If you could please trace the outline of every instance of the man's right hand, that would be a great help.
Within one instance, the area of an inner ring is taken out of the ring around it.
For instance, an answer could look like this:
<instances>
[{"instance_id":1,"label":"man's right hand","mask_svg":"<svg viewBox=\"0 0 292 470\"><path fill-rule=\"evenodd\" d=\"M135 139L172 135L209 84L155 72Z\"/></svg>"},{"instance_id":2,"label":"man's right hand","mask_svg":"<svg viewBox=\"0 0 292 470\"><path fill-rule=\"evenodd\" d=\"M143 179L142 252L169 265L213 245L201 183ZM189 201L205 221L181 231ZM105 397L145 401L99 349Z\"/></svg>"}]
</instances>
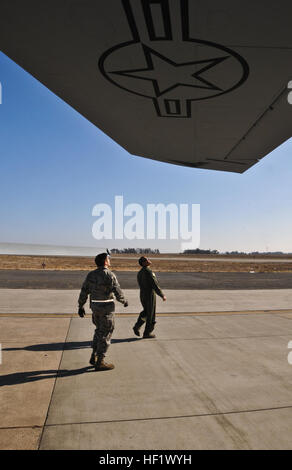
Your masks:
<instances>
[{"instance_id":1,"label":"man's right hand","mask_svg":"<svg viewBox=\"0 0 292 470\"><path fill-rule=\"evenodd\" d=\"M127 305L129 305L127 300L124 302L124 306L125 308L129 306Z\"/></svg>"},{"instance_id":2,"label":"man's right hand","mask_svg":"<svg viewBox=\"0 0 292 470\"><path fill-rule=\"evenodd\" d=\"M166 301L166 296L163 296L162 300L163 298L163 301Z\"/></svg>"},{"instance_id":3,"label":"man's right hand","mask_svg":"<svg viewBox=\"0 0 292 470\"><path fill-rule=\"evenodd\" d=\"M78 311L78 315L81 317L84 317L85 315L85 311L84 307L79 307Z\"/></svg>"}]
</instances>

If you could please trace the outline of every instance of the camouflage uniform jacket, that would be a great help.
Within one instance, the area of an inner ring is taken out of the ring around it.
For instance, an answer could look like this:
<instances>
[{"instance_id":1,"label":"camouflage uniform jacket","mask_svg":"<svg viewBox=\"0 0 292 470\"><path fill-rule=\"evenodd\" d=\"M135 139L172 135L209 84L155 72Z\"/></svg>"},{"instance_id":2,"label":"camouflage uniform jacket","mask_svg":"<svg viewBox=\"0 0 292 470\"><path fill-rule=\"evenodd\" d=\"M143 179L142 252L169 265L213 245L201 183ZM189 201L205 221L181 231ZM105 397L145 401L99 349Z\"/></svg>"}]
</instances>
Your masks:
<instances>
[{"instance_id":1,"label":"camouflage uniform jacket","mask_svg":"<svg viewBox=\"0 0 292 470\"><path fill-rule=\"evenodd\" d=\"M158 296L163 297L164 295L159 286L157 281L156 276L149 267L143 267L138 273L137 278L140 289L142 296L144 293L146 294L152 291L155 291Z\"/></svg>"},{"instance_id":2,"label":"camouflage uniform jacket","mask_svg":"<svg viewBox=\"0 0 292 470\"><path fill-rule=\"evenodd\" d=\"M89 294L90 296L90 301L95 300L109 300L114 299L114 295L119 302L124 303L126 300L115 275L109 269L104 267L100 267L93 271L89 272L82 286L78 301L80 307L82 307L86 302Z\"/></svg>"}]
</instances>

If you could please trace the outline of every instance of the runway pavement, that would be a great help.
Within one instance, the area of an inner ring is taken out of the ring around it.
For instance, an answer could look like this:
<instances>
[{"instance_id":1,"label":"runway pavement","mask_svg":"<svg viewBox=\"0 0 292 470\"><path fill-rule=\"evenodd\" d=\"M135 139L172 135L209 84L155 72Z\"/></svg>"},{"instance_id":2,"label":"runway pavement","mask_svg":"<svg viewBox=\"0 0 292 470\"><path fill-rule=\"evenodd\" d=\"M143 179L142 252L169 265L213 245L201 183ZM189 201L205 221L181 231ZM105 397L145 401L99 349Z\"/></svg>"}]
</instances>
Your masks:
<instances>
[{"instance_id":1,"label":"runway pavement","mask_svg":"<svg viewBox=\"0 0 292 470\"><path fill-rule=\"evenodd\" d=\"M181 290L202 289L233 289L237 290L244 289L287 289L292 288L292 273L220 273L208 273L180 272L176 273L158 272L156 275L159 282L163 289L177 289ZM0 288L35 289L79 289L88 272L85 271L69 271L13 270L0 270ZM115 273L123 289L137 289L137 272L126 272L120 271Z\"/></svg>"}]
</instances>

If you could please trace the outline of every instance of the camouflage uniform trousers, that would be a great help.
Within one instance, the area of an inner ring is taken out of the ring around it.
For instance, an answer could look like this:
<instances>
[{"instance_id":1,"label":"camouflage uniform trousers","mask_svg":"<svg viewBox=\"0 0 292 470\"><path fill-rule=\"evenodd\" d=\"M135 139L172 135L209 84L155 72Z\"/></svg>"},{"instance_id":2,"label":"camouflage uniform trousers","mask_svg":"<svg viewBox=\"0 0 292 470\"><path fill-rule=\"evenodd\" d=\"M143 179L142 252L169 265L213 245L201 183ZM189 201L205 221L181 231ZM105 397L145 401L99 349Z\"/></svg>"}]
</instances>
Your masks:
<instances>
[{"instance_id":1,"label":"camouflage uniform trousers","mask_svg":"<svg viewBox=\"0 0 292 470\"><path fill-rule=\"evenodd\" d=\"M92 315L92 322L96 327L92 343L92 348L94 353L101 358L104 358L109 347L111 343L111 338L114 328L115 324L114 319L114 314L115 306L114 302L106 302L102 303L91 303Z\"/></svg>"}]
</instances>

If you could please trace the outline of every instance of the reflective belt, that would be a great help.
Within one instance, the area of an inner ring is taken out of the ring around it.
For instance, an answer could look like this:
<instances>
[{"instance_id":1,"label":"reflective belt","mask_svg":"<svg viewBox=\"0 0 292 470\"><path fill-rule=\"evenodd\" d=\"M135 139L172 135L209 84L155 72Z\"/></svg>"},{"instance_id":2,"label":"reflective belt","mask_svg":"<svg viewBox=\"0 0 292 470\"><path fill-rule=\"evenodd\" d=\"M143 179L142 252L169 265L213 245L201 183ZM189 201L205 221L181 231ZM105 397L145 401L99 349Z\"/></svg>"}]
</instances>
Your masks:
<instances>
[{"instance_id":1,"label":"reflective belt","mask_svg":"<svg viewBox=\"0 0 292 470\"><path fill-rule=\"evenodd\" d=\"M115 300L111 299L107 299L109 300L91 300L92 303L109 302L113 302Z\"/></svg>"}]
</instances>

